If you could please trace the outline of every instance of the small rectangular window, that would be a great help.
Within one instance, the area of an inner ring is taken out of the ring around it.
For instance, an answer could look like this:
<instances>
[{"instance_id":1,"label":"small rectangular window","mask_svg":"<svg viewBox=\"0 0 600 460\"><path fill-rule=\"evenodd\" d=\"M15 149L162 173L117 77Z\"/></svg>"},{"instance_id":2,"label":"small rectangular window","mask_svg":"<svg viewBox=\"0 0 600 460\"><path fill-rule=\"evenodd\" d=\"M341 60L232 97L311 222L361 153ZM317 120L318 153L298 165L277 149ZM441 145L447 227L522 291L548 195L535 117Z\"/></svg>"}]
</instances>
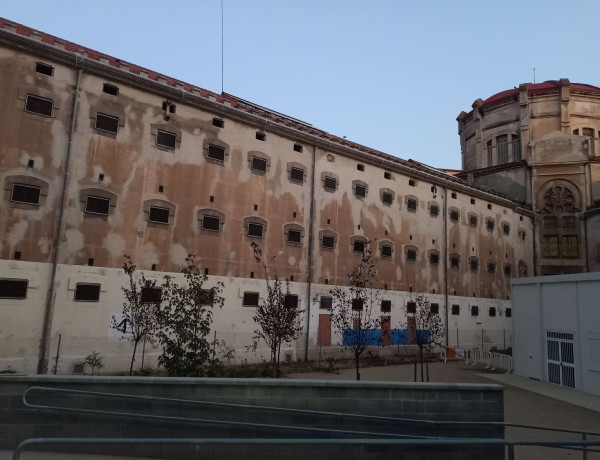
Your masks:
<instances>
[{"instance_id":1,"label":"small rectangular window","mask_svg":"<svg viewBox=\"0 0 600 460\"><path fill-rule=\"evenodd\" d=\"M364 172L365 169L363 164L357 164L357 170L363 172Z\"/></svg>"},{"instance_id":2,"label":"small rectangular window","mask_svg":"<svg viewBox=\"0 0 600 460\"><path fill-rule=\"evenodd\" d=\"M431 253L430 256L430 264L435 265L437 265L439 262L439 254L437 253Z\"/></svg>"},{"instance_id":3,"label":"small rectangular window","mask_svg":"<svg viewBox=\"0 0 600 460\"><path fill-rule=\"evenodd\" d=\"M392 176L390 172L384 172L384 178L388 180L391 180Z\"/></svg>"},{"instance_id":4,"label":"small rectangular window","mask_svg":"<svg viewBox=\"0 0 600 460\"><path fill-rule=\"evenodd\" d=\"M212 124L217 127L219 128L223 128L224 126L224 120L217 118L213 118Z\"/></svg>"},{"instance_id":5,"label":"small rectangular window","mask_svg":"<svg viewBox=\"0 0 600 460\"><path fill-rule=\"evenodd\" d=\"M496 270L496 263L494 262L488 262L487 267L487 271L491 273L494 273Z\"/></svg>"},{"instance_id":6,"label":"small rectangular window","mask_svg":"<svg viewBox=\"0 0 600 460\"><path fill-rule=\"evenodd\" d=\"M333 301L332 297L325 296L321 296L320 299L320 307L321 309L330 310L332 309L332 305Z\"/></svg>"},{"instance_id":7,"label":"small rectangular window","mask_svg":"<svg viewBox=\"0 0 600 460\"><path fill-rule=\"evenodd\" d=\"M486 222L486 226L488 231L493 231L495 227L495 221L492 219L488 219Z\"/></svg>"},{"instance_id":8,"label":"small rectangular window","mask_svg":"<svg viewBox=\"0 0 600 460\"><path fill-rule=\"evenodd\" d=\"M301 231L292 229L289 229L287 233L287 241L291 243L300 243L301 241Z\"/></svg>"},{"instance_id":9,"label":"small rectangular window","mask_svg":"<svg viewBox=\"0 0 600 460\"><path fill-rule=\"evenodd\" d=\"M383 194L382 192L382 201L384 204L391 205L393 202L393 196L392 194L388 192L384 192Z\"/></svg>"},{"instance_id":10,"label":"small rectangular window","mask_svg":"<svg viewBox=\"0 0 600 460\"><path fill-rule=\"evenodd\" d=\"M167 208L158 207L150 206L149 210L149 214L148 221L156 223L168 224L169 220L170 210Z\"/></svg>"},{"instance_id":11,"label":"small rectangular window","mask_svg":"<svg viewBox=\"0 0 600 460\"><path fill-rule=\"evenodd\" d=\"M355 187L355 196L358 197L362 198L366 197L366 187L362 185L358 185L358 183Z\"/></svg>"},{"instance_id":12,"label":"small rectangular window","mask_svg":"<svg viewBox=\"0 0 600 460\"><path fill-rule=\"evenodd\" d=\"M451 268L459 268L459 261L460 261L459 257L455 256L451 256L450 259L450 264Z\"/></svg>"},{"instance_id":13,"label":"small rectangular window","mask_svg":"<svg viewBox=\"0 0 600 460\"><path fill-rule=\"evenodd\" d=\"M478 316L479 314L479 307L477 306L471 306L471 316Z\"/></svg>"},{"instance_id":14,"label":"small rectangular window","mask_svg":"<svg viewBox=\"0 0 600 460\"><path fill-rule=\"evenodd\" d=\"M159 304L162 299L162 289L160 288L146 287L142 287L141 290L141 299L140 299L142 303L150 303Z\"/></svg>"},{"instance_id":15,"label":"small rectangular window","mask_svg":"<svg viewBox=\"0 0 600 460\"><path fill-rule=\"evenodd\" d=\"M454 315L459 315L460 313L460 305L456 304L453 304L451 307L451 314Z\"/></svg>"},{"instance_id":16,"label":"small rectangular window","mask_svg":"<svg viewBox=\"0 0 600 460\"><path fill-rule=\"evenodd\" d=\"M176 148L176 134L160 130L157 130L156 139L156 145L158 145L170 148Z\"/></svg>"},{"instance_id":17,"label":"small rectangular window","mask_svg":"<svg viewBox=\"0 0 600 460\"><path fill-rule=\"evenodd\" d=\"M510 233L510 225L508 224L503 224L503 232L505 235L509 235Z\"/></svg>"},{"instance_id":18,"label":"small rectangular window","mask_svg":"<svg viewBox=\"0 0 600 460\"><path fill-rule=\"evenodd\" d=\"M284 304L285 308L293 309L297 309L298 305L298 301L299 299L298 295L288 294L284 296Z\"/></svg>"},{"instance_id":19,"label":"small rectangular window","mask_svg":"<svg viewBox=\"0 0 600 460\"><path fill-rule=\"evenodd\" d=\"M407 202L407 209L410 211L416 211L417 207L417 200L415 199L408 199Z\"/></svg>"},{"instance_id":20,"label":"small rectangular window","mask_svg":"<svg viewBox=\"0 0 600 460\"><path fill-rule=\"evenodd\" d=\"M44 116L48 117L52 117L53 111L53 100L39 97L34 95L28 94L26 97L25 110L26 112L33 113Z\"/></svg>"},{"instance_id":21,"label":"small rectangular window","mask_svg":"<svg viewBox=\"0 0 600 460\"><path fill-rule=\"evenodd\" d=\"M451 193L451 198L454 199L458 198L457 197L457 194L454 192Z\"/></svg>"},{"instance_id":22,"label":"small rectangular window","mask_svg":"<svg viewBox=\"0 0 600 460\"><path fill-rule=\"evenodd\" d=\"M391 312L391 309L392 305L391 300L382 300L381 303L381 312L387 313Z\"/></svg>"},{"instance_id":23,"label":"small rectangular window","mask_svg":"<svg viewBox=\"0 0 600 460\"><path fill-rule=\"evenodd\" d=\"M86 203L85 212L93 214L109 215L110 204L110 200L105 198L98 197L92 196L87 196Z\"/></svg>"},{"instance_id":24,"label":"small rectangular window","mask_svg":"<svg viewBox=\"0 0 600 460\"><path fill-rule=\"evenodd\" d=\"M99 301L100 295L100 291L101 285L99 284L77 283L74 296L74 301L83 301L92 302Z\"/></svg>"},{"instance_id":25,"label":"small rectangular window","mask_svg":"<svg viewBox=\"0 0 600 460\"><path fill-rule=\"evenodd\" d=\"M478 269L478 259L474 258L471 258L469 262L470 264L470 269L473 271L477 271Z\"/></svg>"},{"instance_id":26,"label":"small rectangular window","mask_svg":"<svg viewBox=\"0 0 600 460\"><path fill-rule=\"evenodd\" d=\"M411 179L409 179L409 186L414 187L416 186L416 184L415 180Z\"/></svg>"},{"instance_id":27,"label":"small rectangular window","mask_svg":"<svg viewBox=\"0 0 600 460\"><path fill-rule=\"evenodd\" d=\"M330 190L336 190L337 186L337 179L332 177L326 176L324 180L324 188Z\"/></svg>"},{"instance_id":28,"label":"small rectangular window","mask_svg":"<svg viewBox=\"0 0 600 460\"><path fill-rule=\"evenodd\" d=\"M96 121L95 126L96 129L116 134L118 133L119 118L104 114L98 113L96 117Z\"/></svg>"},{"instance_id":29,"label":"small rectangular window","mask_svg":"<svg viewBox=\"0 0 600 460\"><path fill-rule=\"evenodd\" d=\"M39 62L37 63L36 64L36 72L44 74L52 77L54 68L51 65Z\"/></svg>"},{"instance_id":30,"label":"small rectangular window","mask_svg":"<svg viewBox=\"0 0 600 460\"><path fill-rule=\"evenodd\" d=\"M303 150L303 146L301 144L295 143L293 148L294 150L294 151L298 152L302 152Z\"/></svg>"},{"instance_id":31,"label":"small rectangular window","mask_svg":"<svg viewBox=\"0 0 600 460\"><path fill-rule=\"evenodd\" d=\"M511 275L511 268L510 264L505 264L504 267L504 275L509 276Z\"/></svg>"},{"instance_id":32,"label":"small rectangular window","mask_svg":"<svg viewBox=\"0 0 600 460\"><path fill-rule=\"evenodd\" d=\"M21 299L27 299L28 280L8 279L0 279L0 298Z\"/></svg>"},{"instance_id":33,"label":"small rectangular window","mask_svg":"<svg viewBox=\"0 0 600 460\"><path fill-rule=\"evenodd\" d=\"M476 215L470 215L469 218L469 225L475 227L477 226L478 220Z\"/></svg>"},{"instance_id":34,"label":"small rectangular window","mask_svg":"<svg viewBox=\"0 0 600 460\"><path fill-rule=\"evenodd\" d=\"M243 297L243 304L241 304L245 307L258 307L259 303L259 293L255 292L244 292Z\"/></svg>"},{"instance_id":35,"label":"small rectangular window","mask_svg":"<svg viewBox=\"0 0 600 460\"><path fill-rule=\"evenodd\" d=\"M456 210L451 210L450 213L450 220L454 222L458 222L459 220L459 212Z\"/></svg>"},{"instance_id":36,"label":"small rectangular window","mask_svg":"<svg viewBox=\"0 0 600 460\"><path fill-rule=\"evenodd\" d=\"M416 312L416 302L407 302L407 306L406 304L407 309L407 313L411 314L415 314Z\"/></svg>"},{"instance_id":37,"label":"small rectangular window","mask_svg":"<svg viewBox=\"0 0 600 460\"><path fill-rule=\"evenodd\" d=\"M209 144L208 149L207 157L213 160L223 162L225 158L225 148L224 148L220 146Z\"/></svg>"},{"instance_id":38,"label":"small rectangular window","mask_svg":"<svg viewBox=\"0 0 600 460\"><path fill-rule=\"evenodd\" d=\"M439 304L437 303L432 303L430 306L430 310L431 314L439 314Z\"/></svg>"},{"instance_id":39,"label":"small rectangular window","mask_svg":"<svg viewBox=\"0 0 600 460\"><path fill-rule=\"evenodd\" d=\"M118 94L119 89L117 86L106 83L104 83L103 86L103 92L112 95L117 96Z\"/></svg>"},{"instance_id":40,"label":"small rectangular window","mask_svg":"<svg viewBox=\"0 0 600 460\"><path fill-rule=\"evenodd\" d=\"M39 203L41 189L39 187L20 184L13 184L11 196L11 201L14 202L30 204L38 205Z\"/></svg>"},{"instance_id":41,"label":"small rectangular window","mask_svg":"<svg viewBox=\"0 0 600 460\"><path fill-rule=\"evenodd\" d=\"M357 253L364 253L365 249L365 242L361 240L355 240L353 244L353 251Z\"/></svg>"},{"instance_id":42,"label":"small rectangular window","mask_svg":"<svg viewBox=\"0 0 600 460\"><path fill-rule=\"evenodd\" d=\"M256 132L256 139L260 141L265 141L266 139L266 134L262 132Z\"/></svg>"},{"instance_id":43,"label":"small rectangular window","mask_svg":"<svg viewBox=\"0 0 600 460\"><path fill-rule=\"evenodd\" d=\"M381 248L381 256L384 257L392 257L392 246L390 245L382 245Z\"/></svg>"},{"instance_id":44,"label":"small rectangular window","mask_svg":"<svg viewBox=\"0 0 600 460\"><path fill-rule=\"evenodd\" d=\"M267 171L267 162L265 159L257 157L253 157L252 160L252 170L260 172L264 172L263 173Z\"/></svg>"},{"instance_id":45,"label":"small rectangular window","mask_svg":"<svg viewBox=\"0 0 600 460\"><path fill-rule=\"evenodd\" d=\"M290 171L290 178L292 181L303 182L304 180L304 170L300 168L294 167L292 167Z\"/></svg>"},{"instance_id":46,"label":"small rectangular window","mask_svg":"<svg viewBox=\"0 0 600 460\"><path fill-rule=\"evenodd\" d=\"M201 228L204 230L215 231L219 231L220 229L220 218L214 216L204 215L201 220Z\"/></svg>"},{"instance_id":47,"label":"small rectangular window","mask_svg":"<svg viewBox=\"0 0 600 460\"><path fill-rule=\"evenodd\" d=\"M360 298L353 298L351 302L351 306L352 310L357 311L363 311L364 299Z\"/></svg>"},{"instance_id":48,"label":"small rectangular window","mask_svg":"<svg viewBox=\"0 0 600 460\"><path fill-rule=\"evenodd\" d=\"M494 307L489 307L489 317L496 317L496 308Z\"/></svg>"},{"instance_id":49,"label":"small rectangular window","mask_svg":"<svg viewBox=\"0 0 600 460\"><path fill-rule=\"evenodd\" d=\"M439 214L439 207L436 205L431 205L430 208L430 216L435 217L437 217Z\"/></svg>"},{"instance_id":50,"label":"small rectangular window","mask_svg":"<svg viewBox=\"0 0 600 460\"><path fill-rule=\"evenodd\" d=\"M416 261L416 257L417 255L416 250L412 249L408 249L406 253L408 262L409 261Z\"/></svg>"},{"instance_id":51,"label":"small rectangular window","mask_svg":"<svg viewBox=\"0 0 600 460\"><path fill-rule=\"evenodd\" d=\"M505 315L507 318L512 317L512 308L508 307L505 310Z\"/></svg>"},{"instance_id":52,"label":"small rectangular window","mask_svg":"<svg viewBox=\"0 0 600 460\"><path fill-rule=\"evenodd\" d=\"M263 226L262 224L254 223L249 223L248 228L248 236L250 236L262 238L263 234Z\"/></svg>"},{"instance_id":53,"label":"small rectangular window","mask_svg":"<svg viewBox=\"0 0 600 460\"><path fill-rule=\"evenodd\" d=\"M197 304L200 305L208 305L212 306L214 302L214 290L212 289L200 289L197 295Z\"/></svg>"},{"instance_id":54,"label":"small rectangular window","mask_svg":"<svg viewBox=\"0 0 600 460\"><path fill-rule=\"evenodd\" d=\"M322 247L325 248L333 249L335 246L335 238L332 236L323 236L322 239Z\"/></svg>"}]
</instances>

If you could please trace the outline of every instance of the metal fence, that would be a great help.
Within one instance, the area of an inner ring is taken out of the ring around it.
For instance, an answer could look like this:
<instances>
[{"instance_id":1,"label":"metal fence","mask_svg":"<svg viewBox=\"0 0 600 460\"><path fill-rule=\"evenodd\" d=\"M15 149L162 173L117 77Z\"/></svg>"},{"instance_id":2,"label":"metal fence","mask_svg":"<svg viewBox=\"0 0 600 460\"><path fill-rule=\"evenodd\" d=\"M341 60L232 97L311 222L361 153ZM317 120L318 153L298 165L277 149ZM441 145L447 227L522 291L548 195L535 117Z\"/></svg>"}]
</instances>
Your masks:
<instances>
[{"instance_id":1,"label":"metal fence","mask_svg":"<svg viewBox=\"0 0 600 460\"><path fill-rule=\"evenodd\" d=\"M465 350L465 363L468 365L471 361L471 365L486 364L486 369L494 370L497 368L505 369L507 374L513 372L513 360L512 356L504 354L480 350L480 349L475 348L470 350Z\"/></svg>"}]
</instances>

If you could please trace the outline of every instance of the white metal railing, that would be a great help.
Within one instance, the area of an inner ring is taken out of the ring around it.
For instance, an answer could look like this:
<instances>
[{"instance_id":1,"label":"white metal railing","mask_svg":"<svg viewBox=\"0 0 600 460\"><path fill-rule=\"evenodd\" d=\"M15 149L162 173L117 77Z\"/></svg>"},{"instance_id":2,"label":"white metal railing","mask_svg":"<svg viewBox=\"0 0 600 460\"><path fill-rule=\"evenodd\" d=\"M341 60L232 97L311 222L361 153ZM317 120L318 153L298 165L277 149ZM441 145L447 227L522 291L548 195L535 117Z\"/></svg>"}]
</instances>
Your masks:
<instances>
[{"instance_id":1,"label":"white metal railing","mask_svg":"<svg viewBox=\"0 0 600 460\"><path fill-rule=\"evenodd\" d=\"M468 350L465 350L465 363L468 364L471 360L471 365L486 364L485 369L495 370L497 368L506 369L507 373L512 373L513 369L513 360L512 356L494 352L484 351L476 348Z\"/></svg>"}]
</instances>

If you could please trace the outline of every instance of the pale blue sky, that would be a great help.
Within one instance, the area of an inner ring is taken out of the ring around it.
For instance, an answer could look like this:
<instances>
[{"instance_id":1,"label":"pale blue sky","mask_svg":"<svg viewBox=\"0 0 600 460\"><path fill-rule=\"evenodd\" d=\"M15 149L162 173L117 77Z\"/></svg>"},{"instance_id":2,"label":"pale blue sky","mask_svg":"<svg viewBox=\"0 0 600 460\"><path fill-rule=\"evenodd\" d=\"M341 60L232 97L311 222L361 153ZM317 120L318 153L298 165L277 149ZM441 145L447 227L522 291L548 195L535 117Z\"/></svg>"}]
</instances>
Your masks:
<instances>
[{"instance_id":1,"label":"pale blue sky","mask_svg":"<svg viewBox=\"0 0 600 460\"><path fill-rule=\"evenodd\" d=\"M600 86L600 67L598 59L600 0L493 1L293 0L223 0L225 15L224 91L310 123L318 128L405 159L411 158L437 167L460 168L460 151L456 119L461 110L469 111L473 101L532 80L535 66L537 82L562 78ZM1 16L216 92L221 92L221 23L220 0L184 1L163 1L105 0L101 2L56 0L50 1L2 0Z\"/></svg>"}]
</instances>

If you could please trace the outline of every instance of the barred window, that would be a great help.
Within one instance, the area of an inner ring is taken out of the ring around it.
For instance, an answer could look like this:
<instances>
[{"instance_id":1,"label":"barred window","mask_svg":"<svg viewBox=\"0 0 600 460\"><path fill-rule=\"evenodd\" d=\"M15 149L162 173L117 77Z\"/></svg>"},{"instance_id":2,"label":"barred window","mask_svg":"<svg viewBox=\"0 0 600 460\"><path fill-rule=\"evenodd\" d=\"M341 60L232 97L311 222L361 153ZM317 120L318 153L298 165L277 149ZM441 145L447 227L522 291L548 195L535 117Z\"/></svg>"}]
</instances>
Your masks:
<instances>
[{"instance_id":1,"label":"barred window","mask_svg":"<svg viewBox=\"0 0 600 460\"><path fill-rule=\"evenodd\" d=\"M26 95L25 111L27 112L36 114L48 117L52 117L53 113L53 100L44 98L30 94Z\"/></svg>"}]
</instances>

